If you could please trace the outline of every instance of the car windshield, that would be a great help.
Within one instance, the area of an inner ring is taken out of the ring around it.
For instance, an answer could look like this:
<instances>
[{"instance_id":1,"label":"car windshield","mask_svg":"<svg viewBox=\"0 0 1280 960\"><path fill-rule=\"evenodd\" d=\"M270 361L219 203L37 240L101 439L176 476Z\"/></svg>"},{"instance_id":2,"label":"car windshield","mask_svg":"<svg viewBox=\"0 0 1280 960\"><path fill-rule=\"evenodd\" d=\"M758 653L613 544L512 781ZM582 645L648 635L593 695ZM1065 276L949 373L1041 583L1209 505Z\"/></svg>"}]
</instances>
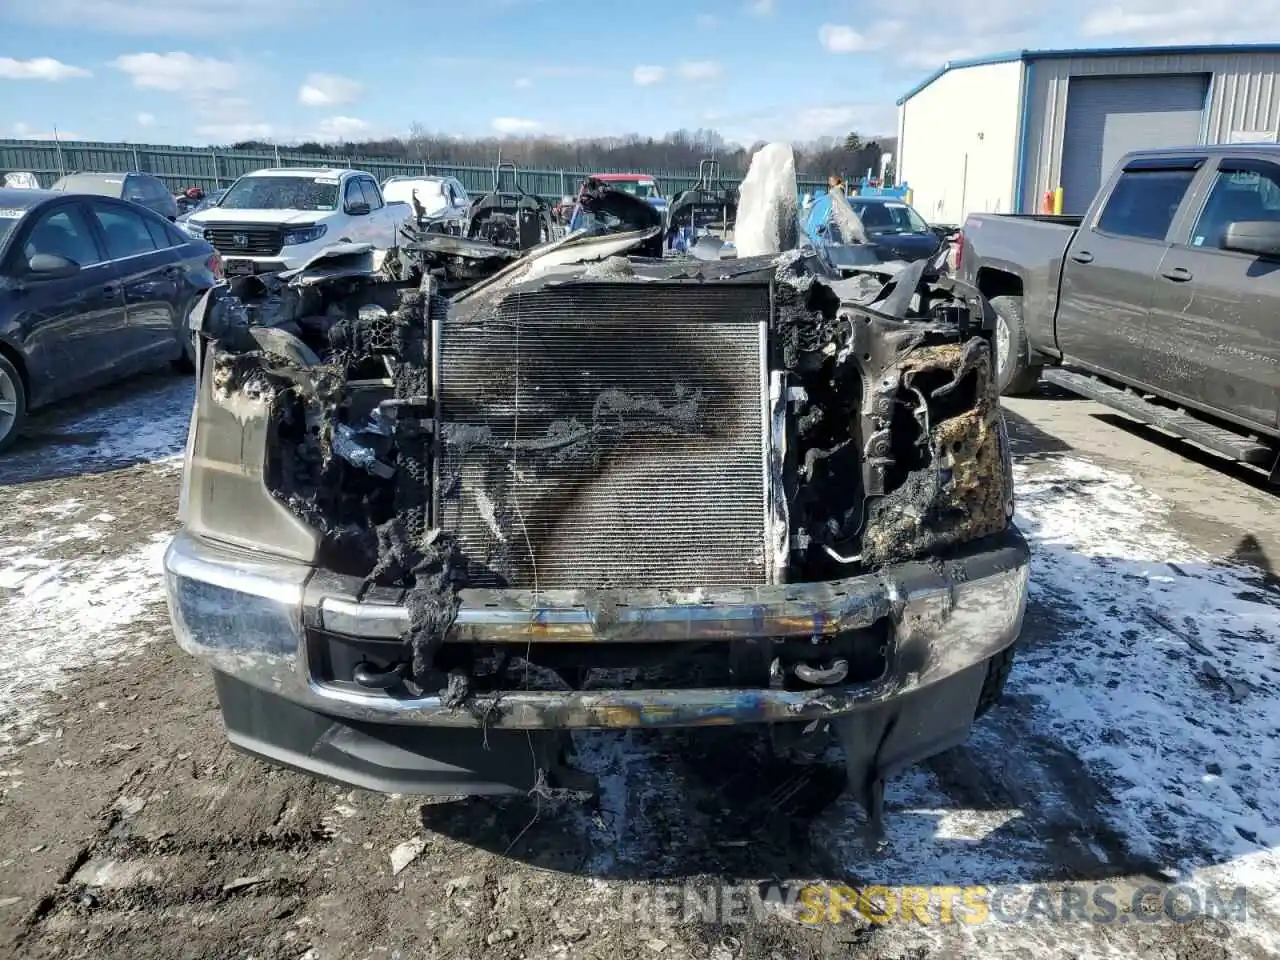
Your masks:
<instances>
[{"instance_id":1,"label":"car windshield","mask_svg":"<svg viewBox=\"0 0 1280 960\"><path fill-rule=\"evenodd\" d=\"M54 183L51 189L73 193L120 197L123 191L124 175L72 174L63 177Z\"/></svg>"},{"instance_id":2,"label":"car windshield","mask_svg":"<svg viewBox=\"0 0 1280 960\"><path fill-rule=\"evenodd\" d=\"M325 211L337 209L339 182L336 177L266 176L243 177L231 187L218 205L222 209L305 210Z\"/></svg>"},{"instance_id":3,"label":"car windshield","mask_svg":"<svg viewBox=\"0 0 1280 960\"><path fill-rule=\"evenodd\" d=\"M647 198L658 195L655 181L649 180L616 180L614 181L605 181L608 187L625 192L640 198Z\"/></svg>"},{"instance_id":4,"label":"car windshield","mask_svg":"<svg viewBox=\"0 0 1280 960\"><path fill-rule=\"evenodd\" d=\"M850 204L869 234L880 234L928 233L929 228L925 221L910 207L904 203L874 202L858 202L852 199Z\"/></svg>"}]
</instances>

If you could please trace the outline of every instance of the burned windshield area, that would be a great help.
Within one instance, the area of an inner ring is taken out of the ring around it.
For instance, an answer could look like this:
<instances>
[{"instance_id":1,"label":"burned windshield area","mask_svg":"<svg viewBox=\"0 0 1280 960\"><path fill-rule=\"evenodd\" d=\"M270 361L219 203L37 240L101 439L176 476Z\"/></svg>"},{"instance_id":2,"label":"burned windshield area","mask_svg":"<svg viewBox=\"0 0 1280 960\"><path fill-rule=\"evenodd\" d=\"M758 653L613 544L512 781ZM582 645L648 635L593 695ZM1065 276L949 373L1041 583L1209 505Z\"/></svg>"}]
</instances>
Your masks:
<instances>
[{"instance_id":1,"label":"burned windshield area","mask_svg":"<svg viewBox=\"0 0 1280 960\"><path fill-rule=\"evenodd\" d=\"M337 208L339 185L337 179L311 179L299 177L247 177L232 186L218 206L224 209L278 209L328 211Z\"/></svg>"}]
</instances>

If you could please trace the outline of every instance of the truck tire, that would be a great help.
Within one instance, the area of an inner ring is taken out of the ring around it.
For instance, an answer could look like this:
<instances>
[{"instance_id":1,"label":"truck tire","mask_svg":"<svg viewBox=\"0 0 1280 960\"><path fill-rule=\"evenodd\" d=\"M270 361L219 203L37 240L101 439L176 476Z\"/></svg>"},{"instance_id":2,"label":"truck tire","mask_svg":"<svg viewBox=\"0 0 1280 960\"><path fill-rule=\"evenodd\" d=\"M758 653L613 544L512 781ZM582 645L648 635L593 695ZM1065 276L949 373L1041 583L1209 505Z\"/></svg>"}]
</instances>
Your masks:
<instances>
[{"instance_id":1,"label":"truck tire","mask_svg":"<svg viewBox=\"0 0 1280 960\"><path fill-rule=\"evenodd\" d=\"M998 702L1002 695L1015 658L1016 642L987 661L987 671L974 716L975 720L983 716Z\"/></svg>"},{"instance_id":2,"label":"truck tire","mask_svg":"<svg viewBox=\"0 0 1280 960\"><path fill-rule=\"evenodd\" d=\"M989 301L998 318L995 337L996 355L996 381L1000 395L1016 395L1029 393L1035 389L1040 377L1041 366L1030 363L1030 349L1023 321L1022 298L1014 296L996 296Z\"/></svg>"},{"instance_id":3,"label":"truck tire","mask_svg":"<svg viewBox=\"0 0 1280 960\"><path fill-rule=\"evenodd\" d=\"M14 443L19 435L26 419L26 400L24 383L20 374L12 362L0 352L0 452L4 451Z\"/></svg>"}]
</instances>

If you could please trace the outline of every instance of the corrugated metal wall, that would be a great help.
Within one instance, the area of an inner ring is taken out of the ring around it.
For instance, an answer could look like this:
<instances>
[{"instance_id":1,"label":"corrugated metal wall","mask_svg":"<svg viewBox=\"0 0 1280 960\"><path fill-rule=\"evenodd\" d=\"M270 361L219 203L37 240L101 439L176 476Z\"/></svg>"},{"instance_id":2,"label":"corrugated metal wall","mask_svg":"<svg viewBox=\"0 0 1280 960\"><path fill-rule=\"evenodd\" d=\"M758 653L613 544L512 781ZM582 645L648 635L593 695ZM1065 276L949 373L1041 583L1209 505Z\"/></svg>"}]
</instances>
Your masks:
<instances>
[{"instance_id":1,"label":"corrugated metal wall","mask_svg":"<svg viewBox=\"0 0 1280 960\"><path fill-rule=\"evenodd\" d=\"M134 171L155 173L175 191L194 185L209 189L228 185L239 176L269 166L346 166L370 172L380 180L391 175L431 174L457 177L472 192L481 193L493 188L493 168L426 163L415 164L393 159L354 157L326 157L286 152L223 152L190 147L68 141L58 144L44 141L0 140L0 172L29 171L36 173L42 185L47 187L62 174L73 170L115 172ZM520 186L525 190L551 199L573 194L583 179L591 172L638 172L598 170L588 171L527 169L519 171ZM652 172L667 197L695 185L697 178L696 172ZM799 185L801 192L826 186L825 180L805 179ZM725 183L737 183L739 179L725 176Z\"/></svg>"},{"instance_id":2,"label":"corrugated metal wall","mask_svg":"<svg viewBox=\"0 0 1280 960\"><path fill-rule=\"evenodd\" d=\"M1202 136L1204 143L1230 142L1234 133L1269 133L1273 140L1280 122L1280 54L1240 54L1224 53L1183 56L1145 56L1087 57L1037 60L1029 64L1029 115L1022 202L1023 211L1035 211L1044 192L1058 187L1060 179L1069 85L1071 76L1104 76L1212 73L1207 110Z\"/></svg>"},{"instance_id":3,"label":"corrugated metal wall","mask_svg":"<svg viewBox=\"0 0 1280 960\"><path fill-rule=\"evenodd\" d=\"M912 187L912 204L926 219L936 223L961 223L969 212L1010 212L1013 192L1021 105L1022 63L1017 61L959 68L947 72L900 106L898 158L899 179Z\"/></svg>"}]
</instances>

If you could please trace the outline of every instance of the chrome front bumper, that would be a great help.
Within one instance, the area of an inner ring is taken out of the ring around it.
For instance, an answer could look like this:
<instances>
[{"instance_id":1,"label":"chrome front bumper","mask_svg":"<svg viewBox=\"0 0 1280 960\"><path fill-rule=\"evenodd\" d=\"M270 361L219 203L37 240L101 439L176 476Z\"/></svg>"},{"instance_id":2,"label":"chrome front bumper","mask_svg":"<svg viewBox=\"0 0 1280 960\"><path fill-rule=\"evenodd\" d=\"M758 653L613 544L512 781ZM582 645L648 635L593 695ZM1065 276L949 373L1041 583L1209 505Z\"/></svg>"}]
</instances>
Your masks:
<instances>
[{"instance_id":1,"label":"chrome front bumper","mask_svg":"<svg viewBox=\"0 0 1280 960\"><path fill-rule=\"evenodd\" d=\"M515 591L463 590L460 616L446 643L601 643L709 641L771 637L812 638L888 623L892 652L886 674L875 682L800 691L730 688L510 692L475 695L459 707L447 707L438 696L416 698L335 688L314 680L306 658L306 628L384 641L401 635L408 622L399 591L373 590L358 600L354 583L297 563L245 552L179 532L165 554L167 595L176 638L183 649L240 682L323 714L355 721L468 728L547 729L682 726L805 720L848 715L945 680L998 654L1018 638L1027 597L1028 551L1024 539L1012 528L944 561L899 564L872 574L820 583L687 591Z\"/></svg>"}]
</instances>

